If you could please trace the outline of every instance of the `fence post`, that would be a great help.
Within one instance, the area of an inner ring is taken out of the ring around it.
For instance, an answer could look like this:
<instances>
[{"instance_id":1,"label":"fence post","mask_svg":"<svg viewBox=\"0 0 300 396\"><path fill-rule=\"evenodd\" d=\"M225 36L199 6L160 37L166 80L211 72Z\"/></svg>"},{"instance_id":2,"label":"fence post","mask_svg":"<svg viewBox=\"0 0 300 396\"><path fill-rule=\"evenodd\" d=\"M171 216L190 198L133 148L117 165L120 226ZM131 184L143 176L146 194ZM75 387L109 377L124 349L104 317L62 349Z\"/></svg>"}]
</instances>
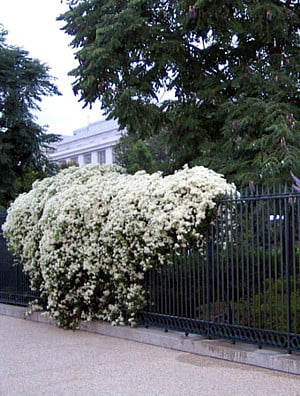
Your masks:
<instances>
[{"instance_id":1,"label":"fence post","mask_svg":"<svg viewBox=\"0 0 300 396\"><path fill-rule=\"evenodd\" d=\"M210 322L211 318L210 295L210 276L211 256L211 247L209 233L209 225L207 225L206 234L206 284L206 289L207 307L207 311L208 319ZM211 335L210 326L208 326L208 337L210 340Z\"/></svg>"},{"instance_id":2,"label":"fence post","mask_svg":"<svg viewBox=\"0 0 300 396\"><path fill-rule=\"evenodd\" d=\"M288 342L288 353L292 353L290 344L291 322L291 302L290 279L290 267L292 255L291 252L291 244L290 246L291 240L290 236L291 231L290 226L290 200L288 194L284 199L284 210L285 228L284 233L285 231L285 265L286 279L287 287L286 285L287 299L286 303L287 305L287 322ZM287 193L287 188L285 188L285 192Z\"/></svg>"}]
</instances>

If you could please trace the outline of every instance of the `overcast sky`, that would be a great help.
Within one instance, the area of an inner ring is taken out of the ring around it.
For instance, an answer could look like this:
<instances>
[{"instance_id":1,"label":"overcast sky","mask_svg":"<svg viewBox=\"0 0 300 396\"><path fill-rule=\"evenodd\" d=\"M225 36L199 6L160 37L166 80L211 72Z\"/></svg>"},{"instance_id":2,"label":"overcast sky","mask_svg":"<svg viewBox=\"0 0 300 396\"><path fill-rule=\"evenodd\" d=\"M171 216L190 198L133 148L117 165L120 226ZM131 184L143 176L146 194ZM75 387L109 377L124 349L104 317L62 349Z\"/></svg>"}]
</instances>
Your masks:
<instances>
[{"instance_id":1,"label":"overcast sky","mask_svg":"<svg viewBox=\"0 0 300 396\"><path fill-rule=\"evenodd\" d=\"M8 32L7 43L21 47L29 52L31 57L36 58L51 67L50 74L57 78L56 84L63 95L59 97L54 97L44 98L41 105L42 109L38 116L38 122L42 125L48 125L48 131L54 133L71 135L73 130L104 118L101 112L99 104L94 106L93 110L82 109L82 105L74 95L71 88L72 78L67 76L67 73L77 65L73 56L73 51L68 45L70 41L70 37L60 30L63 24L56 21L56 17L67 9L66 4L61 4L61 0L0 0L0 22Z\"/></svg>"}]
</instances>

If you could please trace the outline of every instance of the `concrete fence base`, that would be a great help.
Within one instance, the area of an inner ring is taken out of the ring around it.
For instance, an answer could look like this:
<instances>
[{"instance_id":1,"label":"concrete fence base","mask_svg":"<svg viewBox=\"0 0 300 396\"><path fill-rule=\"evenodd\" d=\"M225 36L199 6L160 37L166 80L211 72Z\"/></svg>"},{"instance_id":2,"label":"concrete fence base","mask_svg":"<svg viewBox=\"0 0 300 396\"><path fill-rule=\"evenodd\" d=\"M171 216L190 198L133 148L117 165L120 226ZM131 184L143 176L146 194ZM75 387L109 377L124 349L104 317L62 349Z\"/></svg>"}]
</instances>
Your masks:
<instances>
[{"instance_id":1,"label":"concrete fence base","mask_svg":"<svg viewBox=\"0 0 300 396\"><path fill-rule=\"evenodd\" d=\"M100 322L80 322L79 330L108 336L121 338L129 340L185 352L216 358L238 363L247 364L274 370L278 370L287 373L300 375L300 354L296 353L290 354L284 351L267 348L259 349L256 346L243 343L239 343L233 344L228 341L217 339L209 340L204 337L196 335L190 335L187 337L182 333L170 331L167 333L160 329L150 328L131 328L124 326L112 326L108 323L99 321ZM54 321L46 317L40 313L34 313L29 316L25 316L26 308L10 305L0 304L0 315L6 315L12 317L34 321L47 324L55 325Z\"/></svg>"}]
</instances>

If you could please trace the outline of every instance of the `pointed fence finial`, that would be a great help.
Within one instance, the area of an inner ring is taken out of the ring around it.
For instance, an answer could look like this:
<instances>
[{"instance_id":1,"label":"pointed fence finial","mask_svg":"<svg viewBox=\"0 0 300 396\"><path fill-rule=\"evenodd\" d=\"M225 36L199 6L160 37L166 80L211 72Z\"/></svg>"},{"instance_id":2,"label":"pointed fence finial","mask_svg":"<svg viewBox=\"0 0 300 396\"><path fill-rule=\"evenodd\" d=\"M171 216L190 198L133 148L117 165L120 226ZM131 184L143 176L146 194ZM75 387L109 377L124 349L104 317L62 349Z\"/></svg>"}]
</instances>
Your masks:
<instances>
[{"instance_id":1,"label":"pointed fence finial","mask_svg":"<svg viewBox=\"0 0 300 396\"><path fill-rule=\"evenodd\" d=\"M254 182L255 181L251 180L249 182L249 187L252 194L256 193L255 192L255 187Z\"/></svg>"}]
</instances>

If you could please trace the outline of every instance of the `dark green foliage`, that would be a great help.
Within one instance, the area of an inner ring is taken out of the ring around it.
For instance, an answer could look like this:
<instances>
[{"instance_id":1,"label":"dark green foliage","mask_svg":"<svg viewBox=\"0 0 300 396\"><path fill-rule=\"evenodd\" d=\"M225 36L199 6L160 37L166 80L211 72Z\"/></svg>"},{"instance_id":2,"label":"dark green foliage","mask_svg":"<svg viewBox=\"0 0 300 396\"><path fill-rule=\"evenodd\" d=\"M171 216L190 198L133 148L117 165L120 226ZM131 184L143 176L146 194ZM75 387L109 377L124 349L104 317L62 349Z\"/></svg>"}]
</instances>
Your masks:
<instances>
[{"instance_id":1,"label":"dark green foliage","mask_svg":"<svg viewBox=\"0 0 300 396\"><path fill-rule=\"evenodd\" d=\"M148 149L146 145L143 141L139 139L135 141L131 136L124 137L115 149L117 161L117 164L122 166L126 168L129 173L133 174L137 171L141 170L145 170L146 172L151 173L154 171L155 166L152 154ZM129 149L130 151L126 150Z\"/></svg>"},{"instance_id":2,"label":"dark green foliage","mask_svg":"<svg viewBox=\"0 0 300 396\"><path fill-rule=\"evenodd\" d=\"M91 105L99 98L103 109L109 116L118 118L122 128L127 127L128 131L144 138L164 130L169 137L168 142L176 168L188 163L205 165L225 174L229 179L245 185L252 179L255 183L287 181L291 169L296 175L300 173L299 93L300 57L299 47L300 9L299 1L293 0L260 1L256 0L126 0L69 0L70 10L59 18L66 22L64 29L73 39L72 44L75 49L78 67L70 73L75 77L74 92L80 96L85 105ZM161 100L161 92L170 92L169 99Z\"/></svg>"},{"instance_id":3,"label":"dark green foliage","mask_svg":"<svg viewBox=\"0 0 300 396\"><path fill-rule=\"evenodd\" d=\"M116 156L116 163L121 166L127 169L128 173L134 173L140 170L144 170L149 173L152 173L157 171L161 171L165 174L171 173L173 169L172 157L169 151L168 144L164 133L159 133L143 140L134 134L126 135L121 138L118 144L114 148Z\"/></svg>"},{"instance_id":4,"label":"dark green foliage","mask_svg":"<svg viewBox=\"0 0 300 396\"><path fill-rule=\"evenodd\" d=\"M260 316L264 323L264 327L272 330L283 331L288 331L287 319L288 315L287 292L287 278L284 277L276 280L268 279L266 281L266 290L265 294L261 293L256 295L251 302L252 311L252 315L257 317ZM294 279L296 278L291 277L290 282L290 304L291 326L291 331L295 333L300 333L300 278Z\"/></svg>"},{"instance_id":5,"label":"dark green foliage","mask_svg":"<svg viewBox=\"0 0 300 396\"><path fill-rule=\"evenodd\" d=\"M54 169L45 155L45 150L59 138L52 134L46 134L45 129L36 123L33 111L39 110L38 104L43 96L48 95L59 94L48 73L48 67L36 60L29 57L27 51L8 45L5 39L6 33L0 26L0 206L5 207L20 193L28 190L31 186L31 181L46 175Z\"/></svg>"}]
</instances>

